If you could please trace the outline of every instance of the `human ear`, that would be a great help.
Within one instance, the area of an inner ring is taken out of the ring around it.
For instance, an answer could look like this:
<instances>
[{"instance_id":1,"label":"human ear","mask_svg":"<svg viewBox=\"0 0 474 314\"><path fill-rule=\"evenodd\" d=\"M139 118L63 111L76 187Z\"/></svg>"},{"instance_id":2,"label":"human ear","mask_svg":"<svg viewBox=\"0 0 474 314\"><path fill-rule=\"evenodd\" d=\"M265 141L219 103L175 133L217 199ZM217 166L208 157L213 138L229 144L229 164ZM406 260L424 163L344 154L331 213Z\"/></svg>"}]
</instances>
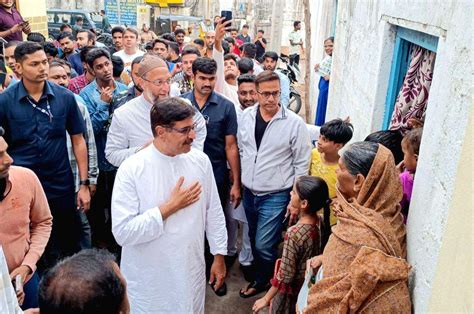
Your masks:
<instances>
[{"instance_id":1,"label":"human ear","mask_svg":"<svg viewBox=\"0 0 474 314\"><path fill-rule=\"evenodd\" d=\"M354 190L356 193L360 192L365 181L365 177L361 174L360 173L356 175L354 183Z\"/></svg>"},{"instance_id":2,"label":"human ear","mask_svg":"<svg viewBox=\"0 0 474 314\"><path fill-rule=\"evenodd\" d=\"M301 203L300 204L301 208L305 209L306 210L308 206L308 202L307 200L303 200L299 202Z\"/></svg>"}]
</instances>

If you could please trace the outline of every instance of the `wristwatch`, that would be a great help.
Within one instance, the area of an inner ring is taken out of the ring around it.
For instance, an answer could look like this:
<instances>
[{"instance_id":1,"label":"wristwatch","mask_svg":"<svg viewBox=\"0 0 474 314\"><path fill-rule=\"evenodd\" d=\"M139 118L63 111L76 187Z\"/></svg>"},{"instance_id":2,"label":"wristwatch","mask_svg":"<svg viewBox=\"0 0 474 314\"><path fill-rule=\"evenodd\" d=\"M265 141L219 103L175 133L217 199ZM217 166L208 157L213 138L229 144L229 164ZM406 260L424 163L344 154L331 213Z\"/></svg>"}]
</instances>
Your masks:
<instances>
[{"instance_id":1,"label":"wristwatch","mask_svg":"<svg viewBox=\"0 0 474 314\"><path fill-rule=\"evenodd\" d=\"M79 182L81 186L82 185L89 186L90 184L90 180L88 179L84 180L82 180Z\"/></svg>"}]
</instances>

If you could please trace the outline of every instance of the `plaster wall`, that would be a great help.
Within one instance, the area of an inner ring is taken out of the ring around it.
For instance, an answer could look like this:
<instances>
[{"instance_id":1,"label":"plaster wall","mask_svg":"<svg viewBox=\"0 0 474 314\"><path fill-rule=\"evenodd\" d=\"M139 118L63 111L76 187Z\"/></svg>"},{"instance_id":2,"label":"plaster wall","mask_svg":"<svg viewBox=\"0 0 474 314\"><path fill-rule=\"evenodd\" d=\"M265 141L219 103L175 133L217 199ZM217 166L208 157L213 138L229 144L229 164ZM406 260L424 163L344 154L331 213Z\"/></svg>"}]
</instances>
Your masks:
<instances>
[{"instance_id":1,"label":"plaster wall","mask_svg":"<svg viewBox=\"0 0 474 314\"><path fill-rule=\"evenodd\" d=\"M423 313L428 311L441 248L445 235L445 228L451 206L462 145L464 140L472 103L472 80L473 74L472 61L472 2L468 1L338 1L338 14L336 28L336 41L334 50L327 119L349 116L355 128L353 141L363 140L366 135L381 128L395 40L395 24L439 36L437 53L424 130L408 223L408 259L413 267L411 286L415 312Z\"/></svg>"}]
</instances>

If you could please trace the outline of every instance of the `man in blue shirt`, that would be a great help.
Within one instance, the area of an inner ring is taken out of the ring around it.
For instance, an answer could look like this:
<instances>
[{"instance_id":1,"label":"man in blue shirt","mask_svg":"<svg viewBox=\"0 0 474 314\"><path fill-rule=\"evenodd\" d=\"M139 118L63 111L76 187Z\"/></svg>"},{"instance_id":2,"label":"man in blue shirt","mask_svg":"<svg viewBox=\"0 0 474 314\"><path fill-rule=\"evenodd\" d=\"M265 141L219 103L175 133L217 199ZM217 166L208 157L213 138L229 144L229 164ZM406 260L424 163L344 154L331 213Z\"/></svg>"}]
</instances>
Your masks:
<instances>
[{"instance_id":1,"label":"man in blue shirt","mask_svg":"<svg viewBox=\"0 0 474 314\"><path fill-rule=\"evenodd\" d=\"M222 207L226 209L229 198L229 186L231 183L230 196L230 200L233 204L235 209L239 204L241 197L240 169L239 154L236 138L237 128L237 122L235 109L233 103L223 96L213 91L216 79L217 64L215 60L207 58L198 58L193 63L192 67L194 78L194 87L192 91L182 95L183 98L190 100L193 105L197 108L206 120L207 132L207 136L204 145L204 151L208 156L211 162ZM228 234L233 234L235 230L236 222L231 215L226 215L226 222ZM229 164L231 179L229 176L229 171L226 164ZM225 287L224 290L218 293L225 294Z\"/></svg>"},{"instance_id":2,"label":"man in blue shirt","mask_svg":"<svg viewBox=\"0 0 474 314\"><path fill-rule=\"evenodd\" d=\"M22 76L22 80L4 92L0 94L0 124L5 130L5 139L9 145L8 152L13 158L16 165L31 169L38 177L46 194L54 222L50 239L39 265L40 272L52 266L61 259L78 251L80 226L74 200L74 183L73 176L69 162L66 140L66 130L69 134L78 166L81 186L77 195L77 207L85 211L89 209L90 198L88 176L87 149L83 134L85 127L82 117L73 94L69 91L53 83L47 81L49 65L46 54L38 43L25 42L18 45L15 51L16 69Z\"/></svg>"},{"instance_id":3,"label":"man in blue shirt","mask_svg":"<svg viewBox=\"0 0 474 314\"><path fill-rule=\"evenodd\" d=\"M110 120L116 107L112 99L117 96L122 92L127 90L127 86L121 83L114 81L113 74L113 66L109 52L103 48L94 48L87 53L86 62L89 68L95 76L95 80L90 83L82 90L80 94L90 114L96 142L98 162L99 174L97 182L97 190L92 201L91 210L88 214L89 222L91 226L92 234L92 243L97 246L104 246L115 252L119 250L111 231L110 207L113 185L115 178L116 168L107 161L105 157L105 150L108 130L110 125Z\"/></svg>"}]
</instances>

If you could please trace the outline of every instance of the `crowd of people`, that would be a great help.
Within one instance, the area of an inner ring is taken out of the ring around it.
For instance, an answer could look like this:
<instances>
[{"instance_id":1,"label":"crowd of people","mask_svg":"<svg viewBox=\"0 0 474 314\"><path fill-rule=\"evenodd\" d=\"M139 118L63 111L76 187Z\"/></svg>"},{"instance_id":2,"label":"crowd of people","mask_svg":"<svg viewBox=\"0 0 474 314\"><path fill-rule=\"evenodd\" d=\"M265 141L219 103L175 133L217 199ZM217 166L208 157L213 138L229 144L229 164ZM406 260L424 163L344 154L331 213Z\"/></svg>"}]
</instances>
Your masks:
<instances>
[{"instance_id":1,"label":"crowd of people","mask_svg":"<svg viewBox=\"0 0 474 314\"><path fill-rule=\"evenodd\" d=\"M301 117L289 110L289 79L277 70L278 53L267 50L263 30L252 39L247 24L240 31L221 18L204 38L185 43L186 31L180 29L158 36L144 26L140 34L135 28L111 27L114 47L101 47L92 31L64 24L54 43L29 31L28 26L14 26L9 30L0 29L0 34L30 33L27 41L11 36L4 48L5 63L0 62L1 85L0 98L0 270L8 269L5 308L39 309L41 313L154 313L159 312L204 313L206 282L219 297L227 294L226 279L229 268L238 260L247 285L238 292L241 298L260 296L249 310L257 313L269 305L272 313L305 313L373 311L380 312L411 312L407 281L410 268L406 260L406 223L423 128L406 131L382 131L370 134L366 140L345 146L352 139L353 127L348 118L325 121L325 107L318 113L316 126L306 124ZM327 57L314 68L321 73L321 102L326 106L333 38L324 41ZM292 63L298 63L303 41L298 20L290 37ZM2 10L16 10L1 0ZM243 237L238 248L239 228Z\"/></svg>"}]
</instances>

